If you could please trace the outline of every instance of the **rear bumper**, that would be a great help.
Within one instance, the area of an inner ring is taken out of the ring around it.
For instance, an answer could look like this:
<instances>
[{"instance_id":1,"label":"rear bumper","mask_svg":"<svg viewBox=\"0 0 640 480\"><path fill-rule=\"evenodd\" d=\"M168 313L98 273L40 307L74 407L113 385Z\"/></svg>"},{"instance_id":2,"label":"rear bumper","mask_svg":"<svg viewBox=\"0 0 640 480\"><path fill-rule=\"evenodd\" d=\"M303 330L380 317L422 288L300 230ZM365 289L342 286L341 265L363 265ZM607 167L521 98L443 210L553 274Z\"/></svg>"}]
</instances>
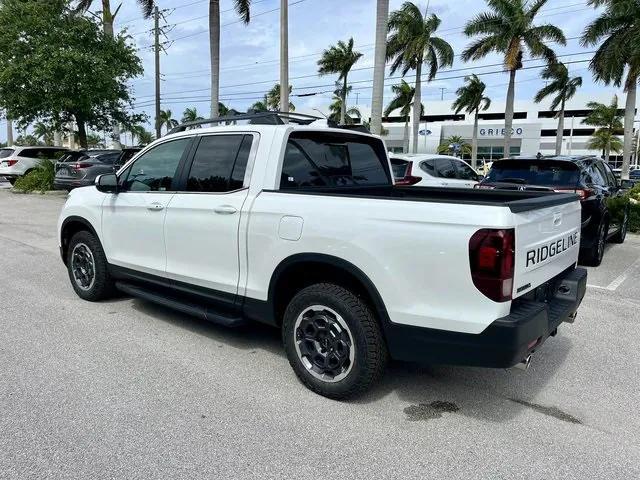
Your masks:
<instances>
[{"instance_id":1,"label":"rear bumper","mask_svg":"<svg viewBox=\"0 0 640 480\"><path fill-rule=\"evenodd\" d=\"M92 180L78 179L72 179L54 178L54 189L59 190L69 190L75 188L87 186L94 184Z\"/></svg>"},{"instance_id":2,"label":"rear bumper","mask_svg":"<svg viewBox=\"0 0 640 480\"><path fill-rule=\"evenodd\" d=\"M532 299L518 299L513 302L510 314L494 321L481 334L471 334L393 324L389 324L384 328L391 356L398 360L432 364L446 364L502 368L506 368L516 365L528 355L540 347L550 335L554 335L558 326L565 321L571 322L586 292L587 271L581 267L565 272L546 284L545 288L550 290L546 301L539 301Z\"/></svg>"}]
</instances>

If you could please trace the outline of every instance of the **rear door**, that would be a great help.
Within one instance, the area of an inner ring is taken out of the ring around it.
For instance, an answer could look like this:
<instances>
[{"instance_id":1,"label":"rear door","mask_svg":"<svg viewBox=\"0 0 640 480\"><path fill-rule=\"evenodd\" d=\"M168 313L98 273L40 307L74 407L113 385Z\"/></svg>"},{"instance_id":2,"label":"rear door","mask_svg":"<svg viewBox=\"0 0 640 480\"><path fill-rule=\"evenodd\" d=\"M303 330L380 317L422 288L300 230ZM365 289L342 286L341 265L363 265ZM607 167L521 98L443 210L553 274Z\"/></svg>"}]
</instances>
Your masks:
<instances>
[{"instance_id":1,"label":"rear door","mask_svg":"<svg viewBox=\"0 0 640 480\"><path fill-rule=\"evenodd\" d=\"M457 175L457 179L454 183L452 180L451 186L455 186L461 188L473 188L478 181L478 176L476 172L468 165L464 161L460 160L451 160L456 168Z\"/></svg>"},{"instance_id":2,"label":"rear door","mask_svg":"<svg viewBox=\"0 0 640 480\"><path fill-rule=\"evenodd\" d=\"M547 281L578 262L581 221L581 205L576 195L576 202L519 213L514 213L516 229L516 261L514 279L513 297L515 298L529 291Z\"/></svg>"},{"instance_id":3,"label":"rear door","mask_svg":"<svg viewBox=\"0 0 640 480\"><path fill-rule=\"evenodd\" d=\"M233 301L237 293L240 267L238 233L241 211L248 194L248 181L245 177L247 166L253 147L258 145L258 134L233 132L207 135L200 137L192 159L187 164L178 190L168 207L164 233L167 250L167 260L166 273L169 278L208 289L210 294L221 300Z\"/></svg>"}]
</instances>

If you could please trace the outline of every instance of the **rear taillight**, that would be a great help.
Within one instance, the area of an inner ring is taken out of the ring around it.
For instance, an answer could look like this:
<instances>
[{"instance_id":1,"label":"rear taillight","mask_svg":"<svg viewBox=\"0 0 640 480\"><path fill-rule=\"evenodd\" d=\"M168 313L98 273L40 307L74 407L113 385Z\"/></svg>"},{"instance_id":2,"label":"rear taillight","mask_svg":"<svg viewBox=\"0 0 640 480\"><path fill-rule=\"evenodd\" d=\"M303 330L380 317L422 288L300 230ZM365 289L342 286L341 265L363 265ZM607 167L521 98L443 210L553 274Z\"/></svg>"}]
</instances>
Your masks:
<instances>
[{"instance_id":1,"label":"rear taillight","mask_svg":"<svg viewBox=\"0 0 640 480\"><path fill-rule=\"evenodd\" d=\"M6 163L9 167L14 165L18 163L18 160L16 159L12 159L10 160L4 160L3 163Z\"/></svg>"},{"instance_id":2,"label":"rear taillight","mask_svg":"<svg viewBox=\"0 0 640 480\"><path fill-rule=\"evenodd\" d=\"M580 198L581 202L594 195L595 195L595 191L591 189L584 189L580 188L582 189L556 189L553 191L560 193L573 193L577 194Z\"/></svg>"},{"instance_id":3,"label":"rear taillight","mask_svg":"<svg viewBox=\"0 0 640 480\"><path fill-rule=\"evenodd\" d=\"M515 256L515 229L483 229L476 232L469 241L469 257L472 280L477 289L489 298L497 302L503 302L511 300L512 296Z\"/></svg>"},{"instance_id":4,"label":"rear taillight","mask_svg":"<svg viewBox=\"0 0 640 480\"><path fill-rule=\"evenodd\" d=\"M411 175L413 162L408 162L406 171L404 177L400 179L395 179L395 185L404 186L408 186L416 184L422 180L422 177L413 176Z\"/></svg>"},{"instance_id":5,"label":"rear taillight","mask_svg":"<svg viewBox=\"0 0 640 480\"><path fill-rule=\"evenodd\" d=\"M91 167L92 165L88 163L74 163L76 164L72 164L71 167L72 169L77 170Z\"/></svg>"}]
</instances>

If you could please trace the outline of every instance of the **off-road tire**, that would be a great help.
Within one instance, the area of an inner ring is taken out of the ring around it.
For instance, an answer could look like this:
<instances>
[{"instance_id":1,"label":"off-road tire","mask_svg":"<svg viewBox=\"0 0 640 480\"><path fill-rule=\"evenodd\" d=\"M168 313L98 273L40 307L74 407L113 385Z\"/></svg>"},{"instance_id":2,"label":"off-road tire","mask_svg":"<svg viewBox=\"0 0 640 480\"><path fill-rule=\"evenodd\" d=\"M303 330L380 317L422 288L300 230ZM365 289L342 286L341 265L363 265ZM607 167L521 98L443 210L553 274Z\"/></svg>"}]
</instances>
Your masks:
<instances>
[{"instance_id":1,"label":"off-road tire","mask_svg":"<svg viewBox=\"0 0 640 480\"><path fill-rule=\"evenodd\" d=\"M102 247L99 241L94 234L88 231L81 231L72 236L67 251L67 267L69 276L72 286L79 297L85 300L94 302L106 299L112 297L116 292L115 283L109 274L107 261ZM92 286L88 289L84 289L79 286L72 269L72 256L75 248L79 243L87 246L93 256L94 270L94 281Z\"/></svg>"}]
</instances>

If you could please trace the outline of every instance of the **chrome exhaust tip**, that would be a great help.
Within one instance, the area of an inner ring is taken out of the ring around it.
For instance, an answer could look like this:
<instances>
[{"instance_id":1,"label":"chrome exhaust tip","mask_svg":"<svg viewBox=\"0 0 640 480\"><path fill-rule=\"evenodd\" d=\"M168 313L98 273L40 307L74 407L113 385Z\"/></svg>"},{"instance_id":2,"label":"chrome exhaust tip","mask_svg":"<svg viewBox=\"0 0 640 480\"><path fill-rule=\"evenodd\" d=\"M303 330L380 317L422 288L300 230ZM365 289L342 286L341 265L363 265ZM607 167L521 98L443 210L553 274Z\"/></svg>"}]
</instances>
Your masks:
<instances>
[{"instance_id":1,"label":"chrome exhaust tip","mask_svg":"<svg viewBox=\"0 0 640 480\"><path fill-rule=\"evenodd\" d=\"M527 370L530 366L532 358L532 354L529 354L520 362L512 367L512 368L520 370Z\"/></svg>"}]
</instances>

